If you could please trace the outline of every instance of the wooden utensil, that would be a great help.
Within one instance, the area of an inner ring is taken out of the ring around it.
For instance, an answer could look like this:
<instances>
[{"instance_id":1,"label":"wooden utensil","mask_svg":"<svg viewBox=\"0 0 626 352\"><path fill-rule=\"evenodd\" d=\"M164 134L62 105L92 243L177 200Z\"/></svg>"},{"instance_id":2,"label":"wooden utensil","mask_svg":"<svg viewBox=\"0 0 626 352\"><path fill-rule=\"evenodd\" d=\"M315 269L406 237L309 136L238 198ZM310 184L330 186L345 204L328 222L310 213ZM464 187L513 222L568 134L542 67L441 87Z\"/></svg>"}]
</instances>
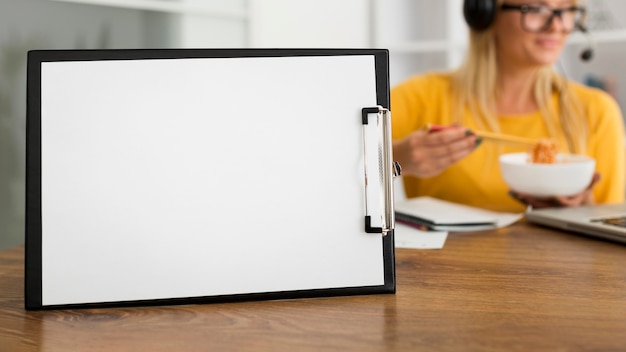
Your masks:
<instances>
[{"instance_id":1,"label":"wooden utensil","mask_svg":"<svg viewBox=\"0 0 626 352\"><path fill-rule=\"evenodd\" d=\"M473 131L475 135L483 138L483 140L488 141L503 143L517 144L532 145L536 145L540 142L535 139L521 137L503 134L485 131Z\"/></svg>"}]
</instances>

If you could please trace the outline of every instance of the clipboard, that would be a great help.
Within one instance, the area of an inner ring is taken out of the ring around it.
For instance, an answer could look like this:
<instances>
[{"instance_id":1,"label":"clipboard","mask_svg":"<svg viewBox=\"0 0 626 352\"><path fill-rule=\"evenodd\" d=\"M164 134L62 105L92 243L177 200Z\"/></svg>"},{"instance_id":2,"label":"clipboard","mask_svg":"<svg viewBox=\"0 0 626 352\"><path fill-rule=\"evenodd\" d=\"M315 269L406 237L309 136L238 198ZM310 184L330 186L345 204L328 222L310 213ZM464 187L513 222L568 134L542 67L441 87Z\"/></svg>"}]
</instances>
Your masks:
<instances>
[{"instance_id":1,"label":"clipboard","mask_svg":"<svg viewBox=\"0 0 626 352\"><path fill-rule=\"evenodd\" d=\"M391 159L388 63L388 50L381 49L140 49L136 50L37 50L28 52L27 103L25 308L29 310L208 303L390 293L395 293L393 179L400 169Z\"/></svg>"}]
</instances>

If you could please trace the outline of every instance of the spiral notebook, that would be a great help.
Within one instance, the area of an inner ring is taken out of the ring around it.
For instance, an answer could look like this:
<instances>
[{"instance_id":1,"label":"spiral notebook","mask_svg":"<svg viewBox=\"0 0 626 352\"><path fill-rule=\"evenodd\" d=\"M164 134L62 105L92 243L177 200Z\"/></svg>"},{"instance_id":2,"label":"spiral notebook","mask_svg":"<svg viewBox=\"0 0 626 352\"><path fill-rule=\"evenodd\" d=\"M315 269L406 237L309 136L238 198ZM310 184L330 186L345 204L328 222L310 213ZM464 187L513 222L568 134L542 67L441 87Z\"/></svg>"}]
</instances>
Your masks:
<instances>
[{"instance_id":1,"label":"spiral notebook","mask_svg":"<svg viewBox=\"0 0 626 352\"><path fill-rule=\"evenodd\" d=\"M443 231L458 232L475 231L493 229L510 225L520 219L524 215L517 213L497 212L447 201L431 197L425 196L409 199L396 203L395 208L396 222L403 223L415 227L422 230L433 231Z\"/></svg>"}]
</instances>

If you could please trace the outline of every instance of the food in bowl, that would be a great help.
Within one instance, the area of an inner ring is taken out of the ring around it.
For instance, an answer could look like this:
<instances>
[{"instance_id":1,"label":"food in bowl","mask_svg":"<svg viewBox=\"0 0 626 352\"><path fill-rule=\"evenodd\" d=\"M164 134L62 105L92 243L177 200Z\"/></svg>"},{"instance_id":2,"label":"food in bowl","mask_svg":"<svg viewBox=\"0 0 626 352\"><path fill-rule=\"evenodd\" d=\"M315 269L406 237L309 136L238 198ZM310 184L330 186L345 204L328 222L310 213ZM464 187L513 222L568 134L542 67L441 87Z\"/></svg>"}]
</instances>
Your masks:
<instances>
[{"instance_id":1,"label":"food in bowl","mask_svg":"<svg viewBox=\"0 0 626 352\"><path fill-rule=\"evenodd\" d=\"M555 157L554 163L534 163L529 153L513 153L500 155L499 161L502 177L509 187L514 191L538 197L565 196L578 194L588 187L592 179L595 168L595 159L582 155L558 153Z\"/></svg>"},{"instance_id":2,"label":"food in bowl","mask_svg":"<svg viewBox=\"0 0 626 352\"><path fill-rule=\"evenodd\" d=\"M557 162L556 158L558 151L557 143L553 139L543 138L538 141L538 143L533 146L530 159L533 163L538 163L551 164Z\"/></svg>"}]
</instances>

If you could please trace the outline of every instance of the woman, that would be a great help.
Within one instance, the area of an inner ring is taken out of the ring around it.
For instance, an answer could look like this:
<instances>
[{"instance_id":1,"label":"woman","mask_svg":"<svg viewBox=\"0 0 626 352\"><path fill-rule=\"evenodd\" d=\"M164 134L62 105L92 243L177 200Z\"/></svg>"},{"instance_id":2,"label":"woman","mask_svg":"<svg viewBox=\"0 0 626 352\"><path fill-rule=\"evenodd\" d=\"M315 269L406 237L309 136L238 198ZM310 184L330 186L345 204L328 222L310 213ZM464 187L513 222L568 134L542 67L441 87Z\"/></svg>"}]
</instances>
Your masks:
<instances>
[{"instance_id":1,"label":"woman","mask_svg":"<svg viewBox=\"0 0 626 352\"><path fill-rule=\"evenodd\" d=\"M561 205L566 206L599 203L619 202L624 200L624 125L619 107L607 93L566 80L551 68L559 57L569 33L584 26L584 10L573 0L490 0L486 1L465 1L465 16L471 30L467 60L458 70L447 73L432 73L414 77L392 89L391 98L393 146L394 158L403 168L406 197L428 196L499 211L523 211L527 205L538 207ZM579 194L541 199L510 191L499 173L498 154L527 151L527 147L483 142L473 134L472 130L486 130L534 138L552 138L563 152L589 155L596 159L596 172L587 190ZM428 125L449 126L436 132L426 129Z\"/></svg>"}]
</instances>

